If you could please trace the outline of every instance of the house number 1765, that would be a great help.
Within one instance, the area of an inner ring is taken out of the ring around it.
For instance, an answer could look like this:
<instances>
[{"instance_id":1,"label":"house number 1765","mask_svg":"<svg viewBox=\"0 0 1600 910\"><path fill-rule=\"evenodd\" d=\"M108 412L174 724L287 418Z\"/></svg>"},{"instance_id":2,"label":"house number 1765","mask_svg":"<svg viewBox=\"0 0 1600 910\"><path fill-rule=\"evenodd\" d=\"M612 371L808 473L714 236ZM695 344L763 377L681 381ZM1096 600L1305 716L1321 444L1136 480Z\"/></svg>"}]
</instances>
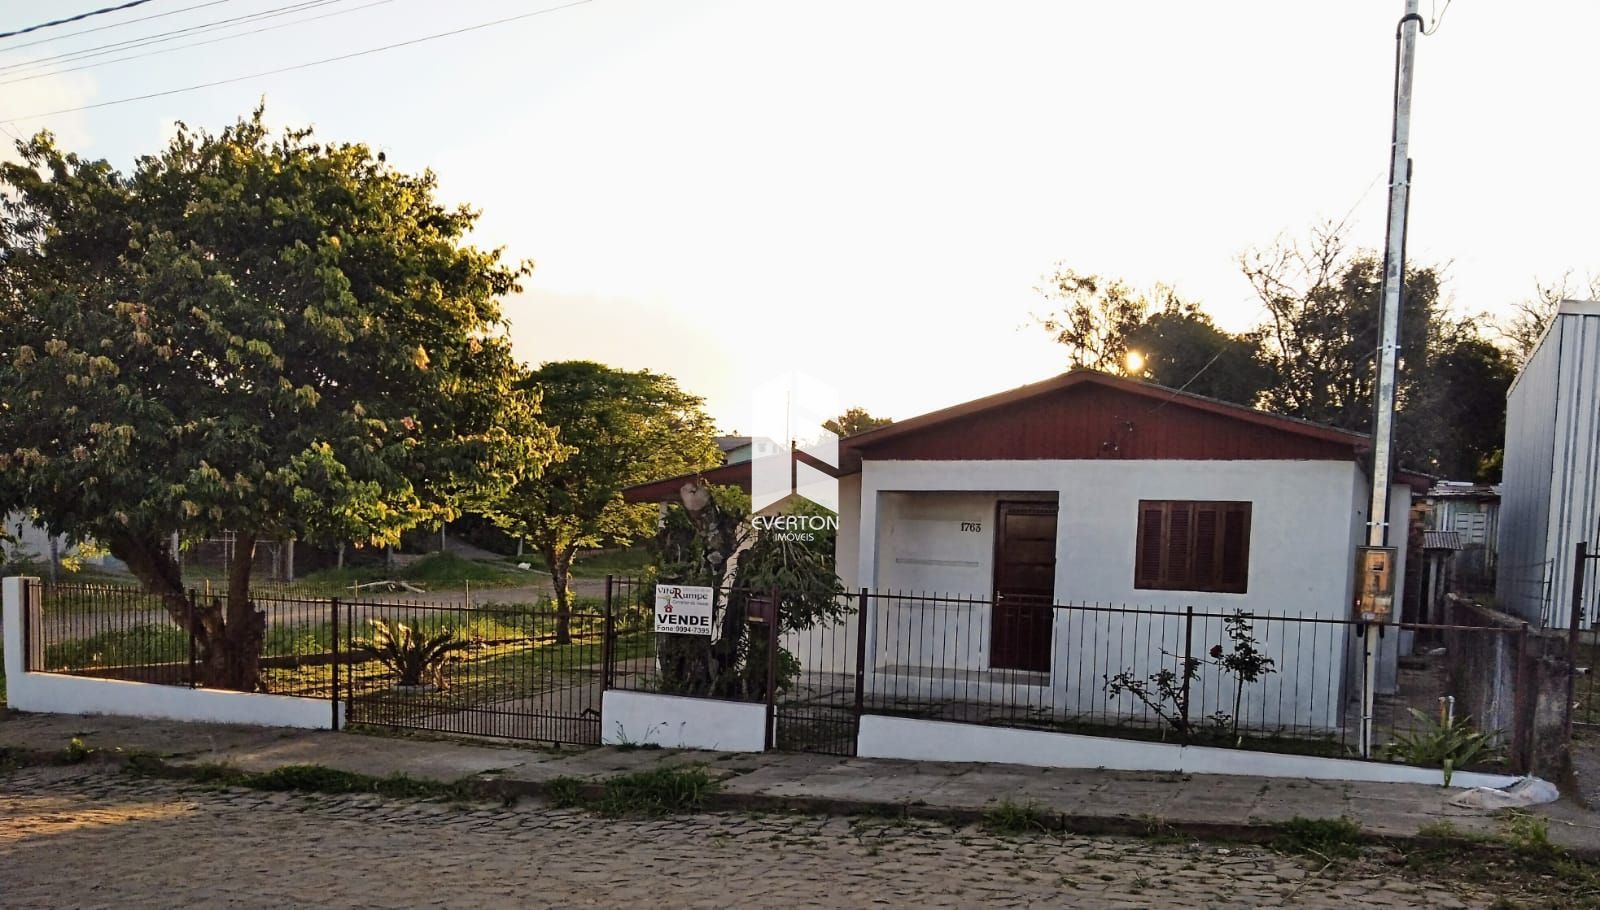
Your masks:
<instances>
[{"instance_id":1,"label":"house number 1765","mask_svg":"<svg viewBox=\"0 0 1600 910\"><path fill-rule=\"evenodd\" d=\"M962 521L960 524L960 531L968 533L981 533L983 524L979 521Z\"/></svg>"}]
</instances>

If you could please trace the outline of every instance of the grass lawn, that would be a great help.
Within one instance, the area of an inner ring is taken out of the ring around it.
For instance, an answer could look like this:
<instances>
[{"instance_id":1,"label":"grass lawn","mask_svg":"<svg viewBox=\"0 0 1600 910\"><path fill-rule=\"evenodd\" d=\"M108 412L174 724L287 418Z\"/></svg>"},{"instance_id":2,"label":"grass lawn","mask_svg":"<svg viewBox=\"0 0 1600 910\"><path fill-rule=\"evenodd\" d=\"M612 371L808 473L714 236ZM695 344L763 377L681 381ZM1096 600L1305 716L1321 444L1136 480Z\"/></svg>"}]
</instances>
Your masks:
<instances>
[{"instance_id":1,"label":"grass lawn","mask_svg":"<svg viewBox=\"0 0 1600 910\"><path fill-rule=\"evenodd\" d=\"M390 580L405 581L429 591L464 589L470 583L473 588L511 587L538 583L541 576L498 562L469 560L448 552L431 554L392 572L381 566L348 567L343 569L329 569L307 574L288 587L296 593L331 595L349 595L353 586L362 583Z\"/></svg>"},{"instance_id":2,"label":"grass lawn","mask_svg":"<svg viewBox=\"0 0 1600 910\"><path fill-rule=\"evenodd\" d=\"M580 578L602 578L608 575L637 578L646 575L653 567L653 559L647 548L640 546L622 550L610 551L581 552L576 555L572 569L572 576Z\"/></svg>"},{"instance_id":3,"label":"grass lawn","mask_svg":"<svg viewBox=\"0 0 1600 910\"><path fill-rule=\"evenodd\" d=\"M344 673L357 689L388 689L393 674L364 652L362 643L373 634L373 620L405 624L426 637L448 628L472 647L446 670L452 686L430 698L449 706L528 694L522 690L548 688L556 675L568 676L597 670L602 658L603 619L575 611L569 626L575 641L566 645L553 644L556 618L552 611L490 605L468 611L412 606L354 604L340 613L340 651L346 655ZM149 617L122 629L87 629L76 637L62 630L45 647L46 667L54 671L81 671L126 666L134 677L159 667L180 667L188 661L189 637L177 624ZM263 648L263 676L270 691L282 694L325 695L331 691L334 631L331 619L323 614L274 615L269 610L269 624ZM649 653L649 635L628 624L642 617L618 617L618 655L621 660Z\"/></svg>"}]
</instances>

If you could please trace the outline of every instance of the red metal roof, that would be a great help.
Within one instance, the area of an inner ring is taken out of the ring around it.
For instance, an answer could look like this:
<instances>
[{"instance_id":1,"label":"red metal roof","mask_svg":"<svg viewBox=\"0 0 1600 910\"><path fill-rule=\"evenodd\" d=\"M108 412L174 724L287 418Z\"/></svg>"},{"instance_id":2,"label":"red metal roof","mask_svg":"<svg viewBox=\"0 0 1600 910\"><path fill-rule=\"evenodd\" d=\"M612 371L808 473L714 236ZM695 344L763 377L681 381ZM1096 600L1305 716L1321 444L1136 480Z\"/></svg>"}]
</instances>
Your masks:
<instances>
[{"instance_id":1,"label":"red metal roof","mask_svg":"<svg viewBox=\"0 0 1600 910\"><path fill-rule=\"evenodd\" d=\"M1353 461L1370 450L1369 436L1279 415L1172 389L1088 370L1077 370L1042 381L891 424L841 440L839 475L859 472L861 460L1015 460L1104 458L1214 460L1272 459ZM715 484L735 484L749 490L750 466L747 462L645 484L625 491L626 499L636 502L676 500L683 484L698 477ZM827 468L802 451L795 456L821 468ZM1404 472L1399 481L1417 484L1422 478Z\"/></svg>"}]
</instances>

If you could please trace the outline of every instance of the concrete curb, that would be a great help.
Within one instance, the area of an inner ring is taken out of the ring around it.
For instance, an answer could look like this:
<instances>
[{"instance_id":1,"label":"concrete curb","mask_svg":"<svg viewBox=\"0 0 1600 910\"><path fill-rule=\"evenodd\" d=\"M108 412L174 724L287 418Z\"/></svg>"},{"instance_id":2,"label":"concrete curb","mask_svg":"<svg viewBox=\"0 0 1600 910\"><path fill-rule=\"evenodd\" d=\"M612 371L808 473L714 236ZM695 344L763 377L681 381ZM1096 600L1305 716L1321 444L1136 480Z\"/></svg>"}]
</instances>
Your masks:
<instances>
[{"instance_id":1,"label":"concrete curb","mask_svg":"<svg viewBox=\"0 0 1600 910\"><path fill-rule=\"evenodd\" d=\"M702 811L812 815L933 821L957 825L981 824L985 810L914 803L722 792L713 787L701 804ZM1164 837L1263 845L1272 843L1282 835L1282 826L1275 823L1232 823L1039 811L1038 818L1045 831L1089 836ZM165 779L190 780L206 776L218 765L173 763L147 752L131 752L116 748L95 748L79 759L71 759L65 750L41 750L12 747L0 749L0 768L8 762L26 766L107 765ZM475 775L451 781L417 778L432 783L461 787L465 795L497 801L519 798L548 799L551 795L550 782ZM1372 844L1415 849L1452 849L1502 856L1512 849L1506 845L1474 838L1363 831ZM576 794L588 800L604 794L604 780L576 780ZM1600 848L1566 847L1567 854L1580 861L1600 862Z\"/></svg>"}]
</instances>

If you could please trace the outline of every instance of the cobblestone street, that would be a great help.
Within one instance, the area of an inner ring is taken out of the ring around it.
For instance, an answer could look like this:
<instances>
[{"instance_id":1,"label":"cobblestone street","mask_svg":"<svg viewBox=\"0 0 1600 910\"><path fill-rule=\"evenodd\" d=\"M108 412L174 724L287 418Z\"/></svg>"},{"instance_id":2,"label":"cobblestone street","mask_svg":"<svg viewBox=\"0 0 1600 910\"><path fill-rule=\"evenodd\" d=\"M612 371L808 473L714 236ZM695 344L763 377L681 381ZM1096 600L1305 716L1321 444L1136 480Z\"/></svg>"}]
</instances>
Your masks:
<instances>
[{"instance_id":1,"label":"cobblestone street","mask_svg":"<svg viewBox=\"0 0 1600 910\"><path fill-rule=\"evenodd\" d=\"M7 908L350 907L673 906L677 907L916 906L1142 906L1455 907L1484 905L1490 897L1418 880L1402 868L1367 862L1343 871L1260 848L1048 835L1009 837L942 825L792 816L702 815L656 820L621 820L524 803L510 807L229 789L136 777L99 767L28 768L0 776L0 904Z\"/></svg>"}]
</instances>

